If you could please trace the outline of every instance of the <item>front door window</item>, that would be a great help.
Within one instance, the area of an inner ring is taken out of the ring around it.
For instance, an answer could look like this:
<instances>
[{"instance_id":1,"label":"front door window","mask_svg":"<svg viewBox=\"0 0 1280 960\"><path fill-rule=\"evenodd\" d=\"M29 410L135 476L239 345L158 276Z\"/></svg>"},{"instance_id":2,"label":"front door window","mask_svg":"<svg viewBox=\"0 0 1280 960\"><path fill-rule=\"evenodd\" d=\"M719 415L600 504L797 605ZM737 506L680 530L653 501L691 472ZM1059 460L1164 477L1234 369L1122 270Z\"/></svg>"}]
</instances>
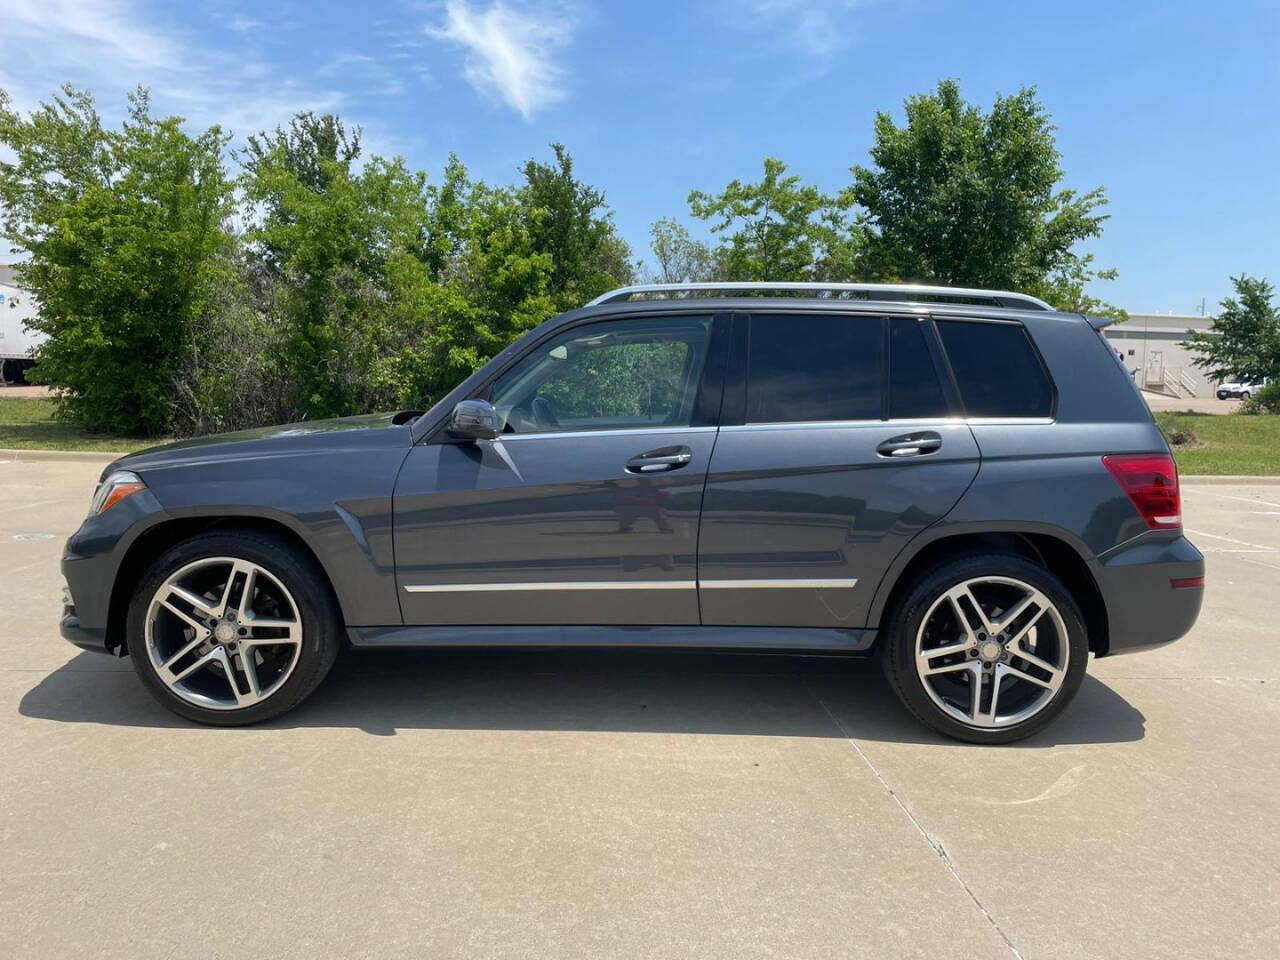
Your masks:
<instances>
[{"instance_id":1,"label":"front door window","mask_svg":"<svg viewBox=\"0 0 1280 960\"><path fill-rule=\"evenodd\" d=\"M711 317L684 317L611 321L574 328L537 347L497 381L491 397L507 435L689 426L692 421L695 396L710 337Z\"/></svg>"}]
</instances>

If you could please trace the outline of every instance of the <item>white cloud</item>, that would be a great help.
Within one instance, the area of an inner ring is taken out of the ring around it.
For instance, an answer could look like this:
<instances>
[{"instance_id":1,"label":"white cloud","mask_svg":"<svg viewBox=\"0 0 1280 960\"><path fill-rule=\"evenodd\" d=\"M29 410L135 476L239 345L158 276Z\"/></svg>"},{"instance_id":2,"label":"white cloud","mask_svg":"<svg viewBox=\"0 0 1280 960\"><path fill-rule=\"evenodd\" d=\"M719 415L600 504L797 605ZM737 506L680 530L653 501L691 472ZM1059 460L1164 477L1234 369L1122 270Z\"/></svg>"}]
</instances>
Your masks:
<instances>
[{"instance_id":1,"label":"white cloud","mask_svg":"<svg viewBox=\"0 0 1280 960\"><path fill-rule=\"evenodd\" d=\"M126 108L125 94L139 84L150 88L155 113L185 115L194 130L218 123L242 142L248 135L286 122L297 111L354 113L363 98L398 95L415 75L407 71L400 78L385 70L354 70L351 65L369 67L373 58L358 54L347 54L307 75L281 67L263 56L252 39L257 24L232 21L225 25L237 34L237 40L218 48L209 37L186 32L144 12L135 0L5 0L0 35L0 86L13 96L15 108L28 112L50 98L68 78L75 86L92 90L106 123L118 123ZM376 139L394 155L392 138L367 129L366 144ZM347 116L348 127L362 122L360 115Z\"/></svg>"},{"instance_id":2,"label":"white cloud","mask_svg":"<svg viewBox=\"0 0 1280 960\"><path fill-rule=\"evenodd\" d=\"M337 54L315 71L318 76L332 77L341 73L348 73L354 70L364 71L378 62L374 57L364 54L345 52Z\"/></svg>"},{"instance_id":3,"label":"white cloud","mask_svg":"<svg viewBox=\"0 0 1280 960\"><path fill-rule=\"evenodd\" d=\"M483 12L464 0L447 0L443 24L427 29L428 36L465 47L464 76L471 85L484 94L497 97L528 120L537 112L565 99L567 95L566 73L557 57L571 41L577 25L572 11L564 4L554 4L527 11L515 10L499 0Z\"/></svg>"},{"instance_id":4,"label":"white cloud","mask_svg":"<svg viewBox=\"0 0 1280 960\"><path fill-rule=\"evenodd\" d=\"M872 0L745 0L746 17L743 25L782 36L794 47L809 55L823 60L830 59L847 47L850 39L845 15L856 8L868 6Z\"/></svg>"},{"instance_id":5,"label":"white cloud","mask_svg":"<svg viewBox=\"0 0 1280 960\"><path fill-rule=\"evenodd\" d=\"M167 39L135 24L127 9L115 0L7 0L3 27L12 40L38 41L52 30L65 35L86 55L138 67L173 69L181 62L179 52Z\"/></svg>"}]
</instances>

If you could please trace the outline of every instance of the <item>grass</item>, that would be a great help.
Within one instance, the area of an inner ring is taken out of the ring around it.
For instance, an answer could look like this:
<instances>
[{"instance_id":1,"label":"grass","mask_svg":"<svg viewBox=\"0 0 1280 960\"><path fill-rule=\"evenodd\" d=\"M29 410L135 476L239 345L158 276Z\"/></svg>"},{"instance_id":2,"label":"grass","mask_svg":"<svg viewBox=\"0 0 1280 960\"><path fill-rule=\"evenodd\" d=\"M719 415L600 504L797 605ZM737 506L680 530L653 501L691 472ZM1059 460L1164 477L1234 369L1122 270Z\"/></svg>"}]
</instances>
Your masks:
<instances>
[{"instance_id":1,"label":"grass","mask_svg":"<svg viewBox=\"0 0 1280 960\"><path fill-rule=\"evenodd\" d=\"M54 403L51 399L34 398L0 397L0 449L35 449L113 452L126 453L162 442L156 439L120 437L90 433L73 424L53 420Z\"/></svg>"},{"instance_id":2,"label":"grass","mask_svg":"<svg viewBox=\"0 0 1280 960\"><path fill-rule=\"evenodd\" d=\"M1280 475L1280 415L1206 414L1201 412L1155 412L1155 419L1170 442L1180 473L1186 475ZM1190 442L1175 443L1180 438Z\"/></svg>"}]
</instances>

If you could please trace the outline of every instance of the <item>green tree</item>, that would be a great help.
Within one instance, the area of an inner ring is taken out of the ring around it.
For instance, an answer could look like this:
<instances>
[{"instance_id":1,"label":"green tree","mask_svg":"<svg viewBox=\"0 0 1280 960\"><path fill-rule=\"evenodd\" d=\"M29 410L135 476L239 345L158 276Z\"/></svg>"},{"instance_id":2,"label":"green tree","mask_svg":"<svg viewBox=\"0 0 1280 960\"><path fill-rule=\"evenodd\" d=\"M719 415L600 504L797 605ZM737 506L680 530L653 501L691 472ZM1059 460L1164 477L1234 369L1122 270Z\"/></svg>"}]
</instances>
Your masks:
<instances>
[{"instance_id":1,"label":"green tree","mask_svg":"<svg viewBox=\"0 0 1280 960\"><path fill-rule=\"evenodd\" d=\"M335 175L348 174L361 153L360 140L362 132L358 126L349 134L340 118L330 114L319 115L307 111L294 114L287 129L279 127L272 133L260 132L250 136L240 160L249 176L256 175L264 165L284 163L297 179L319 194L326 191ZM272 205L272 211L278 215L282 212L278 200Z\"/></svg>"},{"instance_id":2,"label":"green tree","mask_svg":"<svg viewBox=\"0 0 1280 960\"><path fill-rule=\"evenodd\" d=\"M512 187L494 187L470 179L464 166L452 157L441 187L429 189L428 248L438 260L433 266L432 286L421 291L422 310L431 317L428 336L403 360L421 404L433 402L516 339L558 311L552 292L554 257L549 251L539 251L531 227L532 216Z\"/></svg>"},{"instance_id":3,"label":"green tree","mask_svg":"<svg viewBox=\"0 0 1280 960\"><path fill-rule=\"evenodd\" d=\"M20 268L20 281L40 302L40 314L31 326L49 337L37 351L35 377L56 387L57 414L95 429L126 434L161 434L174 428L173 389L188 353L198 344L221 285L227 282L233 238L226 225L233 208L233 190L222 163L227 138L216 126L193 138L183 131L181 117L152 118L145 89L130 94L127 118L119 130L105 129L90 94L68 86L25 118L10 109L10 98L0 90L0 141L15 158L0 164L0 192L4 235L14 248L29 255Z\"/></svg>"},{"instance_id":4,"label":"green tree","mask_svg":"<svg viewBox=\"0 0 1280 960\"><path fill-rule=\"evenodd\" d=\"M711 230L722 237L716 256L727 280L781 281L834 281L851 279L859 247L859 233L850 230L846 222L847 200L826 195L815 186L801 183L797 175L787 175L784 162L771 157L765 159L763 179L757 183L744 183L735 179L716 196L695 190L687 198L694 217L712 222Z\"/></svg>"},{"instance_id":5,"label":"green tree","mask_svg":"<svg viewBox=\"0 0 1280 960\"><path fill-rule=\"evenodd\" d=\"M244 196L258 213L246 237L261 272L269 279L270 301L261 308L273 318L279 340L275 355L280 377L293 388L283 412L287 418L342 416L366 410L398 391L374 373L394 336L388 322L403 297L414 297L427 272L423 246L426 236L425 175L409 171L402 160L372 157L359 168L359 131L349 138L337 117L299 114L285 127L250 139L243 180Z\"/></svg>"},{"instance_id":6,"label":"green tree","mask_svg":"<svg viewBox=\"0 0 1280 960\"><path fill-rule=\"evenodd\" d=\"M632 281L629 250L618 234L601 192L574 177L571 158L561 145L552 145L556 160L550 165L531 160L524 166L522 184L496 187L471 179L460 159L451 156L440 184L427 187L425 253L429 282L416 286L412 310L426 320L424 337L405 345L388 363L396 368L405 402L424 405L434 401L520 336L558 312L578 307L599 294Z\"/></svg>"},{"instance_id":7,"label":"green tree","mask_svg":"<svg viewBox=\"0 0 1280 960\"><path fill-rule=\"evenodd\" d=\"M530 159L523 168L524 181L515 193L530 241L532 255L549 255L552 264L548 291L559 310L574 309L604 292L632 281L631 251L616 229L612 214L606 206L604 192L573 177L573 160L562 144L551 144L555 157L554 163L543 163Z\"/></svg>"},{"instance_id":8,"label":"green tree","mask_svg":"<svg viewBox=\"0 0 1280 960\"><path fill-rule=\"evenodd\" d=\"M1106 217L1098 211L1107 203L1102 186L1083 193L1060 186L1064 176L1053 123L1031 87L997 99L989 113L963 100L957 82L944 79L933 94L914 95L905 103L906 125L899 127L885 111L876 115L870 167L853 166L854 183L845 196L860 206L867 230L865 270L883 278L967 286L1013 289L1040 295L1061 308L1117 312L1083 292L1090 280L1114 278L1114 272L1095 269L1092 255L1077 252L1079 242L1100 236Z\"/></svg>"},{"instance_id":9,"label":"green tree","mask_svg":"<svg viewBox=\"0 0 1280 960\"><path fill-rule=\"evenodd\" d=\"M1199 355L1192 361L1212 378L1219 381L1237 377L1256 382L1266 378L1280 378L1280 314L1274 301L1274 287L1264 279L1243 275L1231 278L1236 296L1224 298L1220 304L1220 311L1211 324L1211 332L1188 330L1188 339L1182 345Z\"/></svg>"},{"instance_id":10,"label":"green tree","mask_svg":"<svg viewBox=\"0 0 1280 960\"><path fill-rule=\"evenodd\" d=\"M663 283L675 283L705 281L720 279L721 270L712 251L704 244L694 239L685 227L672 218L662 218L652 224L650 233L651 241L650 247L658 267L656 281Z\"/></svg>"}]
</instances>

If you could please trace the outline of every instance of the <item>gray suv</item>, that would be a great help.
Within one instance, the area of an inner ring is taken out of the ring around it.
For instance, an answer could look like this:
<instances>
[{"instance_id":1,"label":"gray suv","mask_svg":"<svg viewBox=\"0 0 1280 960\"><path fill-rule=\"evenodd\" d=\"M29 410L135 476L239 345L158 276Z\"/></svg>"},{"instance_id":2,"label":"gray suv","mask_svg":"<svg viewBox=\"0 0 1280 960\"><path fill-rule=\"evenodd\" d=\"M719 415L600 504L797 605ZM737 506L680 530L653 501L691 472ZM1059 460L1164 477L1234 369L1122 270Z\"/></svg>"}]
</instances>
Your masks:
<instances>
[{"instance_id":1,"label":"gray suv","mask_svg":"<svg viewBox=\"0 0 1280 960\"><path fill-rule=\"evenodd\" d=\"M1081 684L1088 660L1170 642L1191 629L1203 601L1203 557L1182 534L1177 470L1145 404L1093 320L1016 293L886 285L709 284L626 288L543 324L489 362L430 410L261 429L170 444L120 459L105 470L88 518L65 546L63 635L84 648L130 655L141 681L169 709L192 720L225 726L262 721L294 707L319 685L342 647L628 645L878 654L891 685L912 714L941 733L980 744L1012 741L1041 729L1065 708Z\"/></svg>"}]
</instances>

